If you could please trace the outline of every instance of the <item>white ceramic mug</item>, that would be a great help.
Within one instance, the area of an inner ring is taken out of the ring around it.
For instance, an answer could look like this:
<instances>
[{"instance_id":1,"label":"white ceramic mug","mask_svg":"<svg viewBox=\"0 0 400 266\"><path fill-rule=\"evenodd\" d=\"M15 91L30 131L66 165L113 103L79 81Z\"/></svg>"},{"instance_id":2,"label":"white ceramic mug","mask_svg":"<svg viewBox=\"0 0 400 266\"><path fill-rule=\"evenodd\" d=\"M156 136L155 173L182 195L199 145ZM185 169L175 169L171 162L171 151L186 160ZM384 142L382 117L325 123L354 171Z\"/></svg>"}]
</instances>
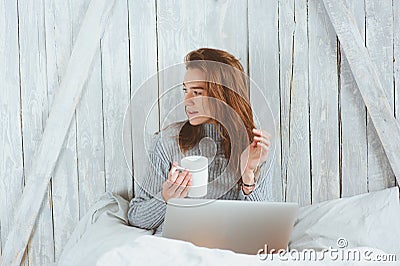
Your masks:
<instances>
[{"instance_id":1,"label":"white ceramic mug","mask_svg":"<svg viewBox=\"0 0 400 266\"><path fill-rule=\"evenodd\" d=\"M187 196L191 197L201 197L207 195L208 173L208 158L203 156L189 156L182 158L180 166L189 170L192 174L192 184Z\"/></svg>"}]
</instances>

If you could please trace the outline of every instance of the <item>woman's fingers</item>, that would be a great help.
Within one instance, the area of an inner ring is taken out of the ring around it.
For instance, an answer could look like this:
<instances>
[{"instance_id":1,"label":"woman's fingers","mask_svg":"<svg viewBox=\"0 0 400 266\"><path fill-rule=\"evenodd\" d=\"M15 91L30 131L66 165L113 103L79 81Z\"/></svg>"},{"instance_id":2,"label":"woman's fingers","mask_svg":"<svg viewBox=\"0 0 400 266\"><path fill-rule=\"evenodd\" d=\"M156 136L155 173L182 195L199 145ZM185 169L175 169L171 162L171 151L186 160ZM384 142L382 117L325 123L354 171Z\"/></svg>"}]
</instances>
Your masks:
<instances>
[{"instance_id":1,"label":"woman's fingers","mask_svg":"<svg viewBox=\"0 0 400 266\"><path fill-rule=\"evenodd\" d=\"M177 162L173 162L170 170L168 173L168 177L167 180L169 180L173 182L175 182L171 180L173 180L173 175L175 174Z\"/></svg>"},{"instance_id":2,"label":"woman's fingers","mask_svg":"<svg viewBox=\"0 0 400 266\"><path fill-rule=\"evenodd\" d=\"M252 142L250 145L250 152L248 160L248 164L252 167L254 166L255 167L260 164L264 162L266 159L271 146L271 142L270 140L271 136L267 131L263 130L253 129L254 137Z\"/></svg>"},{"instance_id":3,"label":"woman's fingers","mask_svg":"<svg viewBox=\"0 0 400 266\"><path fill-rule=\"evenodd\" d=\"M173 162L170 172L168 174L168 179L173 183L175 182L179 174L180 173L184 170L183 168L179 166L177 162Z\"/></svg>"},{"instance_id":4,"label":"woman's fingers","mask_svg":"<svg viewBox=\"0 0 400 266\"><path fill-rule=\"evenodd\" d=\"M171 181L169 182L174 183L176 180L179 174L180 173L176 170L178 169L172 168L169 176L168 181Z\"/></svg>"},{"instance_id":5,"label":"woman's fingers","mask_svg":"<svg viewBox=\"0 0 400 266\"><path fill-rule=\"evenodd\" d=\"M249 146L242 152L240 160L240 167L242 172L246 169L254 170L257 166L261 164L267 160L268 153L271 146L271 142L270 140L272 136L266 130L252 129L254 136L253 140Z\"/></svg>"},{"instance_id":6,"label":"woman's fingers","mask_svg":"<svg viewBox=\"0 0 400 266\"><path fill-rule=\"evenodd\" d=\"M169 199L170 198L173 196L173 191L172 193L171 188L173 184L171 181L167 179L162 185L162 196L165 202L166 200L166 203Z\"/></svg>"},{"instance_id":7,"label":"woman's fingers","mask_svg":"<svg viewBox=\"0 0 400 266\"><path fill-rule=\"evenodd\" d=\"M254 129L253 128L254 137L253 141L251 145L252 147L256 148L257 146L260 142L263 143L269 147L271 145L270 138L272 137L271 134L264 130Z\"/></svg>"},{"instance_id":8,"label":"woman's fingers","mask_svg":"<svg viewBox=\"0 0 400 266\"><path fill-rule=\"evenodd\" d=\"M262 150L262 154L264 154L268 152L269 150L269 146L266 145L266 144L259 142L258 145L261 146Z\"/></svg>"},{"instance_id":9,"label":"woman's fingers","mask_svg":"<svg viewBox=\"0 0 400 266\"><path fill-rule=\"evenodd\" d=\"M266 146L270 146L271 142L269 141L270 140L263 137L259 137L255 136L254 139L254 141L252 141L257 143L255 144L262 143L266 145Z\"/></svg>"},{"instance_id":10,"label":"woman's fingers","mask_svg":"<svg viewBox=\"0 0 400 266\"><path fill-rule=\"evenodd\" d=\"M177 197L184 197L186 196L182 195L185 190L188 190L191 184L191 177L192 177L191 173L188 173L185 177L181 184L178 187L175 192Z\"/></svg>"},{"instance_id":11,"label":"woman's fingers","mask_svg":"<svg viewBox=\"0 0 400 266\"><path fill-rule=\"evenodd\" d=\"M173 182L169 179L168 179L163 183L162 188L162 195L165 201L167 201L171 198L181 197L185 197L187 194L187 192L191 185L191 180L192 174L186 170L185 170L180 173L179 173L177 178L176 178L175 182ZM178 172L177 169L176 172Z\"/></svg>"},{"instance_id":12,"label":"woman's fingers","mask_svg":"<svg viewBox=\"0 0 400 266\"><path fill-rule=\"evenodd\" d=\"M189 181L187 185L184 189L180 195L182 198L183 196L183 198L188 196L188 193L190 188L192 184L192 181Z\"/></svg>"},{"instance_id":13,"label":"woman's fingers","mask_svg":"<svg viewBox=\"0 0 400 266\"><path fill-rule=\"evenodd\" d=\"M171 189L174 189L172 190L177 191L186 177L189 173L189 172L185 170L181 172L178 176L176 180L172 186Z\"/></svg>"},{"instance_id":14,"label":"woman's fingers","mask_svg":"<svg viewBox=\"0 0 400 266\"><path fill-rule=\"evenodd\" d=\"M254 133L254 137L257 137L267 139L267 140L271 139L272 135L265 131L260 132L262 131L259 132L252 132Z\"/></svg>"},{"instance_id":15,"label":"woman's fingers","mask_svg":"<svg viewBox=\"0 0 400 266\"><path fill-rule=\"evenodd\" d=\"M179 166L177 162L173 162L170 171L168 172L168 176L167 180L163 183L162 188L162 195L165 201L168 201L169 198L178 197L186 197L189 189L191 185L191 180L192 174L188 170L183 168Z\"/></svg>"},{"instance_id":16,"label":"woman's fingers","mask_svg":"<svg viewBox=\"0 0 400 266\"><path fill-rule=\"evenodd\" d=\"M271 134L264 130L257 129L253 129L253 134L256 136L270 138L273 136Z\"/></svg>"}]
</instances>

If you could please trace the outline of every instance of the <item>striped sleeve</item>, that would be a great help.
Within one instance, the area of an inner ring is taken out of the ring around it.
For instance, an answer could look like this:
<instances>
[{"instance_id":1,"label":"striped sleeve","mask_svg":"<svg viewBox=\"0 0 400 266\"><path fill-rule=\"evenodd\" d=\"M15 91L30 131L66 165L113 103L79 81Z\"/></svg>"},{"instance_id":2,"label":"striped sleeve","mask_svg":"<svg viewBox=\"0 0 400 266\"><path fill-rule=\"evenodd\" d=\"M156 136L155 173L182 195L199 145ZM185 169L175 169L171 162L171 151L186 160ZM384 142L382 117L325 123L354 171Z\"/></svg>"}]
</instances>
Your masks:
<instances>
[{"instance_id":1,"label":"striped sleeve","mask_svg":"<svg viewBox=\"0 0 400 266\"><path fill-rule=\"evenodd\" d=\"M155 151L149 154L146 174L143 178L135 179L135 197L130 201L128 213L128 218L130 225L146 229L154 229L160 226L164 220L166 209L166 204L162 197L161 191L163 182L167 179L169 168L170 167L169 162L161 158L167 158L159 152Z\"/></svg>"}]
</instances>

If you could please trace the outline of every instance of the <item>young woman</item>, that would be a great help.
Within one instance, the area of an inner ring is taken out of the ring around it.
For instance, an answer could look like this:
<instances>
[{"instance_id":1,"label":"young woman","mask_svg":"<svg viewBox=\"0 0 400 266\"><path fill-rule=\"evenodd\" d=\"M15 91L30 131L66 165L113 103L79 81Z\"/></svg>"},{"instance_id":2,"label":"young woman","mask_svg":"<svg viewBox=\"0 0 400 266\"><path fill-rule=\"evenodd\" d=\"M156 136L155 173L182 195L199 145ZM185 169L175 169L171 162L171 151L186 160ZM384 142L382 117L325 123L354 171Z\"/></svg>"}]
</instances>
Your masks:
<instances>
[{"instance_id":1,"label":"young woman","mask_svg":"<svg viewBox=\"0 0 400 266\"><path fill-rule=\"evenodd\" d=\"M138 183L135 179L135 196L130 203L128 214L130 224L137 227L148 229L155 229L157 234L161 234L166 208L166 202L171 198L182 198L187 196L191 185L192 174L187 170L180 171L178 163L182 157L193 155L202 155L209 158L209 181L205 198L238 200L261 201L267 200L268 185L270 182L265 162L268 157L271 136L268 132L255 128L252 111L249 101L249 85L242 66L239 61L233 55L221 50L206 48L201 48L187 54L185 58L186 72L183 83L184 101L185 110L188 120L176 123L165 128L155 136L149 154L148 174Z\"/></svg>"}]
</instances>

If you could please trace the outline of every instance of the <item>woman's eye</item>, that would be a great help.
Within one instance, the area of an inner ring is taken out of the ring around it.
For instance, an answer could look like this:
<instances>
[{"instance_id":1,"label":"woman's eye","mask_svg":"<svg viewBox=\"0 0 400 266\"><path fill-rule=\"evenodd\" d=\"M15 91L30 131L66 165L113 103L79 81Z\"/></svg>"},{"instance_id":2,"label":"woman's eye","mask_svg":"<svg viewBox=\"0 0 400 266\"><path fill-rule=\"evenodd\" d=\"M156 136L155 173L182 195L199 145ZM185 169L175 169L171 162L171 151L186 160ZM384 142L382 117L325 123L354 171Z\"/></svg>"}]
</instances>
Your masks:
<instances>
[{"instance_id":1,"label":"woman's eye","mask_svg":"<svg viewBox=\"0 0 400 266\"><path fill-rule=\"evenodd\" d=\"M203 92L199 91L192 90L192 94L195 96L199 96L203 94L201 93ZM185 87L182 88L182 89L185 94L188 93L188 89Z\"/></svg>"}]
</instances>

